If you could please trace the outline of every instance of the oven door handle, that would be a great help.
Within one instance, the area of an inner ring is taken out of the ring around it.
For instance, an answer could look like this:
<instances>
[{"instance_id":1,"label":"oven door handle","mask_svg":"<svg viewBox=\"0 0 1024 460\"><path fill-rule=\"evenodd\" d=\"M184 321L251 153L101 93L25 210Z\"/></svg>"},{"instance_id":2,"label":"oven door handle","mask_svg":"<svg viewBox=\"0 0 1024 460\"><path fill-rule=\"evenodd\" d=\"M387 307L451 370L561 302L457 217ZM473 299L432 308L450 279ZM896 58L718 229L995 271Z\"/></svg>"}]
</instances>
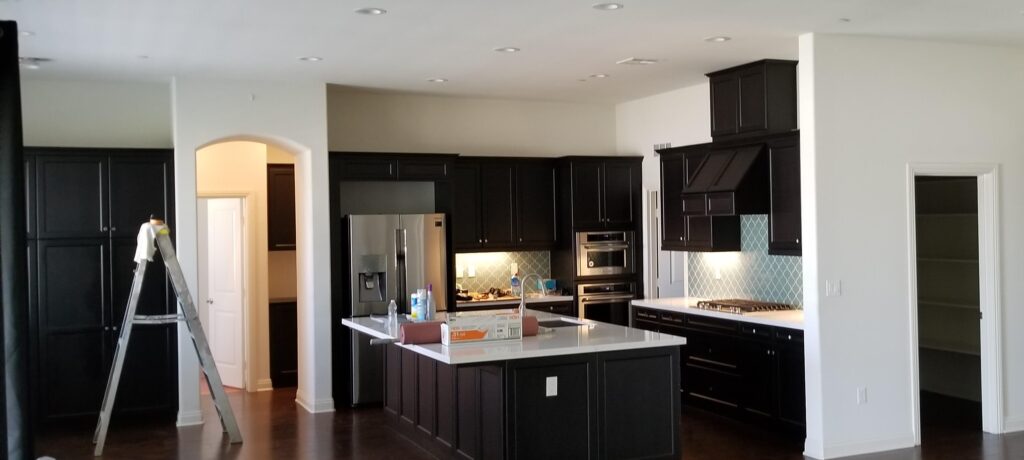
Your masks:
<instances>
[{"instance_id":1,"label":"oven door handle","mask_svg":"<svg viewBox=\"0 0 1024 460\"><path fill-rule=\"evenodd\" d=\"M580 297L580 302L587 303L606 303L624 300L630 300L634 299L633 293L628 295L608 296L584 297Z\"/></svg>"},{"instance_id":2,"label":"oven door handle","mask_svg":"<svg viewBox=\"0 0 1024 460\"><path fill-rule=\"evenodd\" d=\"M583 244L583 248L587 250L592 250L604 252L627 250L629 249L629 245L625 244L617 244L613 245L601 244Z\"/></svg>"}]
</instances>

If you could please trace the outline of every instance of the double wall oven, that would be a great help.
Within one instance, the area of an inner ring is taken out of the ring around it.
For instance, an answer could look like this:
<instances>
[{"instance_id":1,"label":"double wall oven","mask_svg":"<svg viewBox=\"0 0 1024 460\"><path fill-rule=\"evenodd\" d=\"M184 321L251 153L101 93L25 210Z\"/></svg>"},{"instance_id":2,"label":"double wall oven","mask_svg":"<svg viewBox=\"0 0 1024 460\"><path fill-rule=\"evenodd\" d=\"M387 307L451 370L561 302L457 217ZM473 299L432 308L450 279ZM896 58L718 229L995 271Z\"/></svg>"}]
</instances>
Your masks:
<instances>
[{"instance_id":1,"label":"double wall oven","mask_svg":"<svg viewBox=\"0 0 1024 460\"><path fill-rule=\"evenodd\" d=\"M627 326L629 322L630 303L636 297L634 259L634 236L632 231L598 231L576 233L576 252L577 260L576 275L580 280L577 285L577 298L581 316L588 319ZM593 281L586 280L589 278L601 278Z\"/></svg>"}]
</instances>

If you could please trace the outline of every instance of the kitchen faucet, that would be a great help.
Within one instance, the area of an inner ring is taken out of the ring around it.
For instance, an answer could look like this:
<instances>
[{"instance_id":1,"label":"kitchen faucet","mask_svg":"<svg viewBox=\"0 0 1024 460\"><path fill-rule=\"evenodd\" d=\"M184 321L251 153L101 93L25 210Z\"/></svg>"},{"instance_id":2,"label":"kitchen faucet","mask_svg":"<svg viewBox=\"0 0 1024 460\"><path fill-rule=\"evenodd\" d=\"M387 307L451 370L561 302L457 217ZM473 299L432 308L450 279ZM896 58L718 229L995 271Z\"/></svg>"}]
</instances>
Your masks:
<instances>
[{"instance_id":1,"label":"kitchen faucet","mask_svg":"<svg viewBox=\"0 0 1024 460\"><path fill-rule=\"evenodd\" d=\"M543 280L536 274L527 274L520 280L522 289L519 310L520 316L525 316L526 301L527 289L527 281L530 277L534 277L538 281L543 284Z\"/></svg>"}]
</instances>

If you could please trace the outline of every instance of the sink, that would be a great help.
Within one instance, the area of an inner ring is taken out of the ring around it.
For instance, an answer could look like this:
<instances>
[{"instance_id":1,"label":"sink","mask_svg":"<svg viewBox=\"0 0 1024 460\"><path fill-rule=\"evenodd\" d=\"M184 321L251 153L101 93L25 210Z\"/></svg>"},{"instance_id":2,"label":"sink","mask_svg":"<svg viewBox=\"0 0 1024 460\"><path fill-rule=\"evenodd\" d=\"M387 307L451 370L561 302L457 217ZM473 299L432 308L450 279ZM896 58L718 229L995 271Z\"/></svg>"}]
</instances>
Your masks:
<instances>
[{"instance_id":1,"label":"sink","mask_svg":"<svg viewBox=\"0 0 1024 460\"><path fill-rule=\"evenodd\" d=\"M553 328L566 327L573 327L582 326L586 324L584 323L568 319L559 318L557 319L551 319L538 321L538 325L541 327Z\"/></svg>"}]
</instances>

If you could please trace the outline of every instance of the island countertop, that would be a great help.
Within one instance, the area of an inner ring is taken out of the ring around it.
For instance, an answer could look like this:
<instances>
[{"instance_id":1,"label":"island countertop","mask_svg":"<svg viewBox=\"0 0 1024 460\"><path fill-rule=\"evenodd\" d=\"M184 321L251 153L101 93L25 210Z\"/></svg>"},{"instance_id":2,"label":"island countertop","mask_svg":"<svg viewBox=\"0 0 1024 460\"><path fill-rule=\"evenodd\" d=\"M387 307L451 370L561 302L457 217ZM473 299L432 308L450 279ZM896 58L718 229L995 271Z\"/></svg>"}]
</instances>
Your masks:
<instances>
[{"instance_id":1,"label":"island countertop","mask_svg":"<svg viewBox=\"0 0 1024 460\"><path fill-rule=\"evenodd\" d=\"M704 299L692 297L678 297L674 298L646 299L632 300L632 306L704 316L726 319L736 321L801 330L803 330L804 314L803 310L788 310L750 313L742 315L696 308L697 302Z\"/></svg>"},{"instance_id":2,"label":"island countertop","mask_svg":"<svg viewBox=\"0 0 1024 460\"><path fill-rule=\"evenodd\" d=\"M561 318L581 323L580 326L554 328L534 336L516 340L480 342L446 346L439 343L414 345L395 344L401 347L450 365L557 356L686 345L686 338L584 319L566 318L557 315L536 311L528 311L527 316L535 316L540 320ZM342 319L342 324L355 330L379 339L394 339L399 332L389 330L386 317L359 317ZM438 312L438 320L444 320L444 313Z\"/></svg>"}]
</instances>

